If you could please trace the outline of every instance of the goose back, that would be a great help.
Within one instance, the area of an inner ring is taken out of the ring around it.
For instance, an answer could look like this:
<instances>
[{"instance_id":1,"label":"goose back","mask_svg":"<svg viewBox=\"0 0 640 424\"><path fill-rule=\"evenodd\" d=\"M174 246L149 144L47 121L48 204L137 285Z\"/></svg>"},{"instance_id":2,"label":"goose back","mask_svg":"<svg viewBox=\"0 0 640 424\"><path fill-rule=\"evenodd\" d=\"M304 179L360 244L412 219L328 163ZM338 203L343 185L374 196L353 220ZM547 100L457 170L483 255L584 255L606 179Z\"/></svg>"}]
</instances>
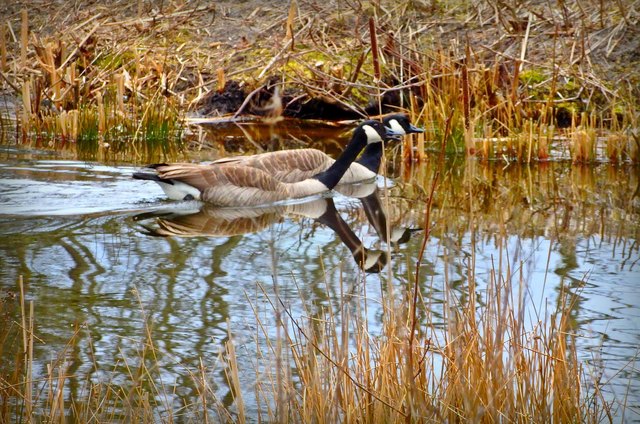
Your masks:
<instances>
[{"instance_id":1,"label":"goose back","mask_svg":"<svg viewBox=\"0 0 640 424\"><path fill-rule=\"evenodd\" d=\"M311 178L315 175L328 169L336 161L325 153L317 149L304 148L302 149L277 151L247 156L225 158L212 162L212 165L234 165L251 167L263 170L281 182L292 183ZM357 162L353 162L340 180L340 184L357 182L374 178L376 174ZM383 149L378 145L369 145L365 149L374 148Z\"/></svg>"},{"instance_id":2,"label":"goose back","mask_svg":"<svg viewBox=\"0 0 640 424\"><path fill-rule=\"evenodd\" d=\"M335 161L319 150L308 148L307 149L291 150L286 150L259 154L251 156L243 156L232 158L226 158L213 162L213 164L220 165L236 165L250 167L260 169L268 173L279 181L288 183L305 180L329 168Z\"/></svg>"}]
</instances>

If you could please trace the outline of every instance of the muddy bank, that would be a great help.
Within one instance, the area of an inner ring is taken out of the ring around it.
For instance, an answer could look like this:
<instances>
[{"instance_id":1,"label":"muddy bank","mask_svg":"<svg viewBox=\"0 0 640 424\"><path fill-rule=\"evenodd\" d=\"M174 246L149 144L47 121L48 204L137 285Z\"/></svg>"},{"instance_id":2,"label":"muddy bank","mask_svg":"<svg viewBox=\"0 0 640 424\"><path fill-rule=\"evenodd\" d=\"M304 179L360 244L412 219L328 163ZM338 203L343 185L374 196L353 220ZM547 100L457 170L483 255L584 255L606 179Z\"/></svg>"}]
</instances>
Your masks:
<instances>
[{"instance_id":1,"label":"muddy bank","mask_svg":"<svg viewBox=\"0 0 640 424\"><path fill-rule=\"evenodd\" d=\"M410 94L408 90L393 90L383 93L380 98L380 102L373 98L363 107L339 100L334 96L312 96L294 88L287 88L283 90L278 78L273 78L263 85L253 90L249 91L242 82L233 80L226 83L223 90L213 90L198 103L197 113L204 117L211 117L222 116L231 114L235 116L247 115L262 116L281 116L290 118L335 121L354 120L376 115L391 113L410 106L406 100ZM423 105L418 96L418 105Z\"/></svg>"}]
</instances>

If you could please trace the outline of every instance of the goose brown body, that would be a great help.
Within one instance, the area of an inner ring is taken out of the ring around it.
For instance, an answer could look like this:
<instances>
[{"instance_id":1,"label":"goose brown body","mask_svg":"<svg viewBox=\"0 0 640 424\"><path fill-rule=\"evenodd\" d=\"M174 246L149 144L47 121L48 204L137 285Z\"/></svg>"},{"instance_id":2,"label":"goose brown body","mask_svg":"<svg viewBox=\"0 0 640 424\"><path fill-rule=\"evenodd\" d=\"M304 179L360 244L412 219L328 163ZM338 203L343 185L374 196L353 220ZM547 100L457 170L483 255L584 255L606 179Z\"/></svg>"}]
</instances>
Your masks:
<instances>
[{"instance_id":1,"label":"goose brown body","mask_svg":"<svg viewBox=\"0 0 640 424\"><path fill-rule=\"evenodd\" d=\"M242 156L222 159L212 163L213 166L220 165L235 165L263 170L279 181L283 182L292 183L310 178L317 174L326 170L336 161L321 150L309 148L304 149L288 150L271 152L249 156ZM357 182L373 178L377 174L354 161L341 179L340 184Z\"/></svg>"},{"instance_id":2,"label":"goose brown body","mask_svg":"<svg viewBox=\"0 0 640 424\"><path fill-rule=\"evenodd\" d=\"M224 158L213 162L212 166L232 164L238 166L250 167L263 170L279 181L290 183L301 181L312 177L317 174L326 170L332 166L335 160L320 150L308 148L303 149L287 150L271 152L253 155ZM352 163L340 180L340 184L348 184L370 180L377 175L383 149L380 144L369 145L365 149L359 161ZM399 134L404 135L411 133L423 132L423 130L412 125L405 114L396 114L386 117L383 121L384 125L391 128Z\"/></svg>"},{"instance_id":3,"label":"goose brown body","mask_svg":"<svg viewBox=\"0 0 640 424\"><path fill-rule=\"evenodd\" d=\"M288 199L299 198L321 193L329 189L316 179L309 179L291 184L281 182L262 170L249 167L225 166L213 167L201 164L192 164L176 163L178 164L159 165L155 166L156 175L163 180L178 182L197 189L197 194L191 196L196 200L200 200L220 206L258 206Z\"/></svg>"}]
</instances>

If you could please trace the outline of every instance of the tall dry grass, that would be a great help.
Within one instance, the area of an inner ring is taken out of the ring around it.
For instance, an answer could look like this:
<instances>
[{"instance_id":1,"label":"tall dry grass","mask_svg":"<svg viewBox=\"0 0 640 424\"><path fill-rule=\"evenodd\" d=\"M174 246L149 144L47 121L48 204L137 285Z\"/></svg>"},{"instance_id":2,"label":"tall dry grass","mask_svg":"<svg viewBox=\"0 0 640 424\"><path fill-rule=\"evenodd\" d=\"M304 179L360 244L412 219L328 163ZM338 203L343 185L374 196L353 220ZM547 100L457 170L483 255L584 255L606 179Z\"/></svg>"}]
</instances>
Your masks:
<instances>
[{"instance_id":1,"label":"tall dry grass","mask_svg":"<svg viewBox=\"0 0 640 424\"><path fill-rule=\"evenodd\" d=\"M451 115L451 130L447 142L447 150L487 160L528 162L566 157L578 163L594 161L639 162L637 70L631 65L624 67L633 45L627 34L638 20L638 13L626 0L606 9L599 1L522 2L498 8L490 1L431 2L389 1L340 3L331 1L320 4L300 0L281 5L234 4L189 6L174 0L155 6L134 1L114 0L89 12L76 9L71 12L51 2L37 2L38 9L17 3L7 9L8 22L0 28L1 84L23 101L15 114L20 123L16 139L53 147L72 146L80 136L89 152L123 152L140 160L146 148L159 156L181 150L172 144L187 110L198 111L204 98L223 91L227 81L239 80L247 93L255 93L275 79L280 93L291 92L296 99L322 98L362 116L402 109L431 131L413 138L405 156L423 160L425 152L438 147L443 128ZM160 120L147 119L148 110L164 107ZM153 139L162 133L163 147L145 142L147 131ZM159 126L168 121L168 132Z\"/></svg>"},{"instance_id":2,"label":"tall dry grass","mask_svg":"<svg viewBox=\"0 0 640 424\"><path fill-rule=\"evenodd\" d=\"M485 287L475 281L475 254L471 255L467 271L466 293L460 298L447 281L444 288L445 306L443 328L430 313L430 299L419 296L416 304L411 301L412 285L392 289L403 293L390 293L381 300L384 311L379 328L374 331L366 318L366 305L354 308L351 303L364 305L373 300L367 298L366 287L359 287L363 296L354 301L344 300L342 306L314 314L309 311L295 318L277 299L272 299L272 306L286 317L282 325L285 341L295 362L294 377L278 386L279 396L296 401L289 403L285 421L300 422L537 422L600 422L608 416L608 405L587 388L593 382L577 358L574 334L569 323L573 298L563 291L556 303L530 316L531 309L525 302L526 285L518 271L508 268L504 251L496 260ZM260 387L261 392L271 393L272 387ZM414 327L413 319L420 316L418 325ZM272 419L283 420L277 412Z\"/></svg>"},{"instance_id":3,"label":"tall dry grass","mask_svg":"<svg viewBox=\"0 0 640 424\"><path fill-rule=\"evenodd\" d=\"M201 357L199 369L184 369L185 376L193 382L197 395L190 404L176 405L172 399L175 388L160 373L163 356L153 337L153 322L145 320L145 337L138 342L137 357L120 356L121 364L93 364L94 371L101 370L107 376L115 365L126 369L126 379L117 382L73 374L66 353L76 345L78 337L91 331L79 326L63 351L47 365L45 375L35 377L33 345L39 342L34 328L42 317L34 317L33 301L27 302L24 286L20 280L19 323L21 354L15 356L14 373L2 380L0 409L4 422L65 422L72 420L83 422L252 422L259 418L268 422L495 422L499 421L534 422L599 422L610 419L608 405L600 396L600 383L592 379L577 356L575 338L571 322L574 297L560 288L557 299L549 299L540 310L526 301L527 285L544 282L527 282L521 268L509 262L505 238L497 236L498 253L482 277L476 274L479 265L473 248L463 266L466 279L462 288L445 274L442 290L445 302L440 316L435 315L429 287L415 287L416 269L409 269L403 284L381 288L382 298L370 297L372 279L350 288L351 283L341 282L339 302L314 311L304 309L295 313L276 295L261 294L271 302L266 311L247 296L255 312L256 337L266 341L256 355L255 379L250 369L240 369L236 351L238 346L231 327L219 357ZM220 399L211 381L211 373L223 370L233 401ZM447 266L461 263L444 245L437 256ZM381 322L369 322L367 309L376 303L382 306ZM69 398L69 384L82 385L78 398ZM247 405L244 399L255 395L258 405ZM299 305L306 304L300 289ZM254 384L246 384L247 375Z\"/></svg>"}]
</instances>

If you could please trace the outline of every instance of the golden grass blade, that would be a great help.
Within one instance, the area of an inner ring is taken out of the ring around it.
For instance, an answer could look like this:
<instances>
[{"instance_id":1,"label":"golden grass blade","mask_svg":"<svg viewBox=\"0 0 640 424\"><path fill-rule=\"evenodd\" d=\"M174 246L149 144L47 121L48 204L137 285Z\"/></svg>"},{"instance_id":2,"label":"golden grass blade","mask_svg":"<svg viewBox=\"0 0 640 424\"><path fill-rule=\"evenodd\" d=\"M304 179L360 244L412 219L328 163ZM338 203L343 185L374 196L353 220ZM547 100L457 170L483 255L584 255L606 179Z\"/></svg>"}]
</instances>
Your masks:
<instances>
[{"instance_id":1,"label":"golden grass blade","mask_svg":"<svg viewBox=\"0 0 640 424\"><path fill-rule=\"evenodd\" d=\"M28 13L27 9L21 9L21 18L20 49L20 66L25 69L27 66L28 38L29 38L29 22Z\"/></svg>"}]
</instances>

